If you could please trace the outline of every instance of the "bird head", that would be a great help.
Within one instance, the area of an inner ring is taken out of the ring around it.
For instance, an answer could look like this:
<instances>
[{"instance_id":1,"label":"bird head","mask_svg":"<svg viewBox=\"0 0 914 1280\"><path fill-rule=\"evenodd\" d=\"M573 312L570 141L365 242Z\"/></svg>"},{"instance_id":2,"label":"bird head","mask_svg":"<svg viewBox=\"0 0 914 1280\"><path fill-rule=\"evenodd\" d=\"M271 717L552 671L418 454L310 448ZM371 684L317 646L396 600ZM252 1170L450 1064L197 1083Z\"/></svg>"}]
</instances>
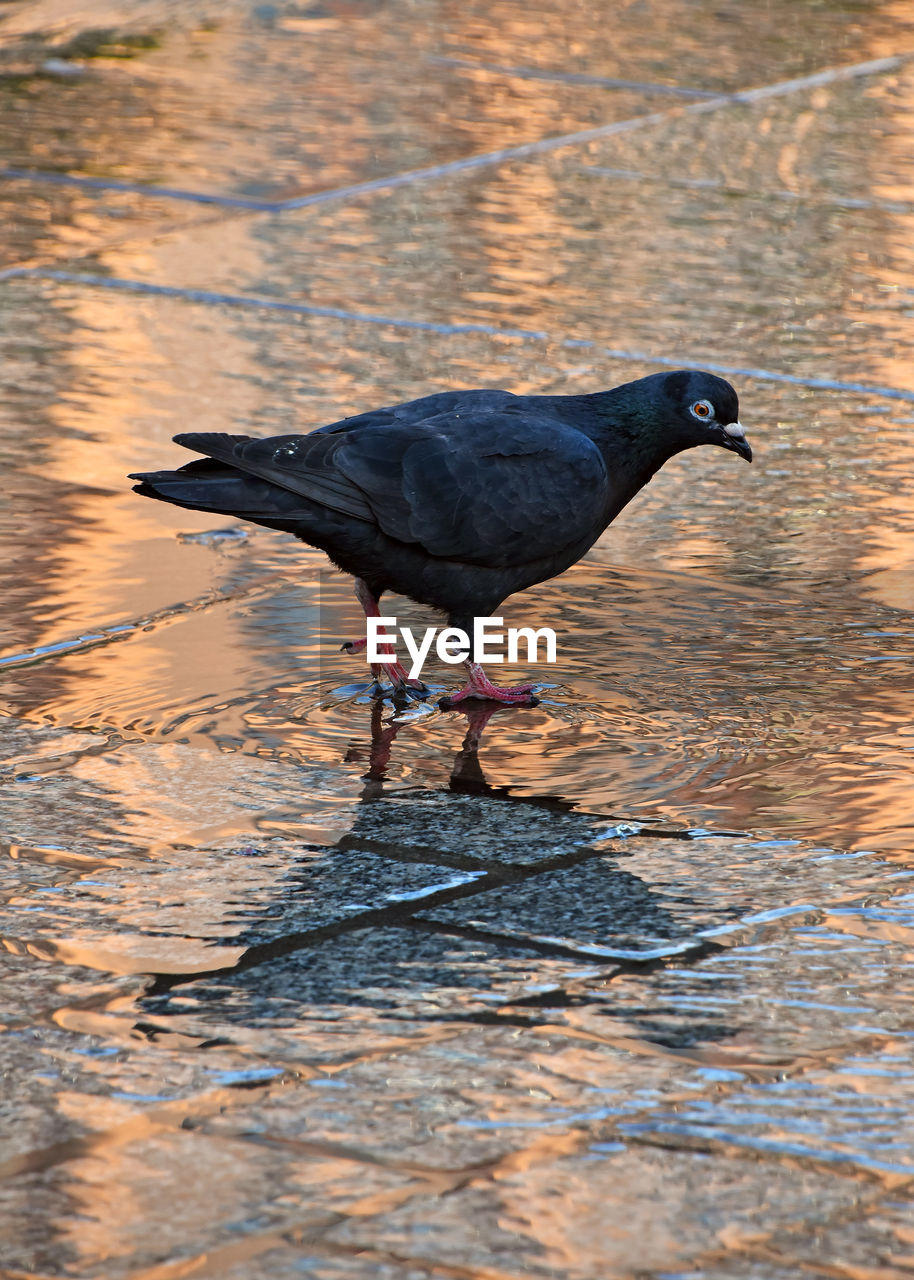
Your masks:
<instances>
[{"instance_id":1,"label":"bird head","mask_svg":"<svg viewBox=\"0 0 914 1280\"><path fill-rule=\"evenodd\" d=\"M678 449L685 449L709 443L728 449L751 462L752 452L739 419L738 397L732 386L723 379L707 372L682 370L673 373L656 375L659 390L664 400L668 425L673 426Z\"/></svg>"}]
</instances>

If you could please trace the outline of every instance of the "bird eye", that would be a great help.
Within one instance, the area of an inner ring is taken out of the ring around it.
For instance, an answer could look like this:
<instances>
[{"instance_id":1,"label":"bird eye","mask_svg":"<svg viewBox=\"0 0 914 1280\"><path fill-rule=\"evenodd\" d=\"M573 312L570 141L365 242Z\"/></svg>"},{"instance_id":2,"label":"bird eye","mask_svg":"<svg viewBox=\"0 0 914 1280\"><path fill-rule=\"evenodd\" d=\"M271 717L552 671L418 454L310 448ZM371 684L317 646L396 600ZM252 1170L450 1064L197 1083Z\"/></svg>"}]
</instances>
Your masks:
<instances>
[{"instance_id":1,"label":"bird eye","mask_svg":"<svg viewBox=\"0 0 914 1280\"><path fill-rule=\"evenodd\" d=\"M690 412L696 417L703 420L711 417L715 414L713 406L708 400L699 400L690 406Z\"/></svg>"}]
</instances>

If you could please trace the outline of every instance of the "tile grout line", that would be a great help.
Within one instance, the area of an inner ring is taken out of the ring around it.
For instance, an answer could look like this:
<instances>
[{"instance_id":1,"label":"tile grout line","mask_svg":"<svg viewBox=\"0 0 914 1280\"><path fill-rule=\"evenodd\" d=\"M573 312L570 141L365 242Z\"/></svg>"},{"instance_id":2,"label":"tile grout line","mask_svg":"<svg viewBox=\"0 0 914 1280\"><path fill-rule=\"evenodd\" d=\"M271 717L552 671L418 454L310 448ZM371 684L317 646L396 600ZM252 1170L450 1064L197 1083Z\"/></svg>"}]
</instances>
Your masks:
<instances>
[{"instance_id":1,"label":"tile grout line","mask_svg":"<svg viewBox=\"0 0 914 1280\"><path fill-rule=\"evenodd\" d=\"M0 180L43 182L50 185L67 186L90 190L108 191L140 195L151 199L158 198L259 212L275 212L283 208L283 202L231 196L173 187L148 185L115 179L95 178L84 175L11 166L0 169Z\"/></svg>"},{"instance_id":2,"label":"tile grout line","mask_svg":"<svg viewBox=\"0 0 914 1280\"><path fill-rule=\"evenodd\" d=\"M722 95L663 111L649 113L624 120L535 141L375 180L371 180L282 202L280 212L300 209L337 199L343 199L380 190L390 190L414 183L502 163L507 160L522 159L567 147L618 135L677 118L681 115L711 112L730 105L751 104L806 89L893 69L914 55L913 50L901 54L843 67L826 69L816 73L733 94Z\"/></svg>"},{"instance_id":3,"label":"tile grout line","mask_svg":"<svg viewBox=\"0 0 914 1280\"><path fill-rule=\"evenodd\" d=\"M268 201L191 191L179 188L146 186L127 182L12 167L0 170L0 179L43 181L54 184L126 192L145 196L234 207L252 212L276 214L407 185L528 157L637 130L690 114L705 113L734 105L748 105L812 88L895 69L914 56L914 49L891 56L833 68L747 90L710 96L662 111L651 112L610 123L462 158L456 160L278 201Z\"/></svg>"},{"instance_id":4,"label":"tile grout line","mask_svg":"<svg viewBox=\"0 0 914 1280\"><path fill-rule=\"evenodd\" d=\"M174 299L212 306L225 306L383 326L446 336L477 335L501 339L542 342L556 345L564 349L587 351L615 360L668 367L702 369L729 376L737 376L817 390L828 390L914 403L914 390L839 379L812 377L709 360L662 356L647 352L602 346L598 340L558 337L546 331L505 328L482 322L451 323L392 316L248 295L226 293L55 269L50 267L12 267L0 272L0 282L18 279L42 279Z\"/></svg>"},{"instance_id":5,"label":"tile grout line","mask_svg":"<svg viewBox=\"0 0 914 1280\"><path fill-rule=\"evenodd\" d=\"M54 643L20 651L0 653L0 670L16 669L83 652L135 637L142 632L175 622L191 614L222 604L229 604L264 593L266 589L283 582L287 576L280 570L261 579L240 584L234 588L217 589L196 598L169 605L138 618L119 623L113 623Z\"/></svg>"}]
</instances>

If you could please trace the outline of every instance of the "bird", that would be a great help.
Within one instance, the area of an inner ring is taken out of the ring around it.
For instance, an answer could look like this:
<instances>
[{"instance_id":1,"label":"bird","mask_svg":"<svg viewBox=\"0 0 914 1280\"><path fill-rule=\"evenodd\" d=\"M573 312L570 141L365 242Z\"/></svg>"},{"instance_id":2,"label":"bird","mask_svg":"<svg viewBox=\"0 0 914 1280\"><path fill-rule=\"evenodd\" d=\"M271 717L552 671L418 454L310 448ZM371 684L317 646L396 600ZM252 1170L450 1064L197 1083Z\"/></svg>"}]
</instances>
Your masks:
<instances>
[{"instance_id":1,"label":"bird","mask_svg":"<svg viewBox=\"0 0 914 1280\"><path fill-rule=\"evenodd\" d=\"M289 533L324 551L338 568L354 577L356 594L367 618L380 617L379 600L391 591L444 612L450 625L472 635L473 619L492 617L505 598L558 575L578 561L659 469L676 454L700 445L716 445L752 462L752 451L740 422L737 392L727 381L705 370L677 370L653 374L604 391L561 395L520 395L497 389L452 390L357 414L306 433L260 438L217 432L183 432L173 441L202 456L176 469L131 474L137 493L186 508L223 514ZM466 658L467 684L438 704L447 708L472 698L535 706L534 684L499 688L472 657ZM389 647L373 670L377 680L384 671L399 696L428 694L421 681L411 681ZM366 644L363 640L343 645L352 652Z\"/></svg>"}]
</instances>

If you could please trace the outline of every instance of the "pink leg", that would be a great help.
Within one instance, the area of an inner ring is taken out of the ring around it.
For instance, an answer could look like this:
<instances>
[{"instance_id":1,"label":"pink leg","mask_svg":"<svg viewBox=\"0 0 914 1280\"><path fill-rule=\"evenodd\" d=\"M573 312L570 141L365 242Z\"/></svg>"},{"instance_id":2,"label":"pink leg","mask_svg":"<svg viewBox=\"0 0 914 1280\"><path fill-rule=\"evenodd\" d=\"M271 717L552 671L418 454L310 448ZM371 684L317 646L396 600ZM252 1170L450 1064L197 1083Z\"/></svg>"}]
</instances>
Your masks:
<instances>
[{"instance_id":1,"label":"pink leg","mask_svg":"<svg viewBox=\"0 0 914 1280\"><path fill-rule=\"evenodd\" d=\"M377 782L383 780L390 759L393 742L402 725L395 722L385 724L382 719L385 709L380 701L376 700L373 705L371 715L371 740L368 763L368 772L364 776L367 780ZM355 747L346 752L346 762L358 761L363 758L364 752L362 748Z\"/></svg>"},{"instance_id":2,"label":"pink leg","mask_svg":"<svg viewBox=\"0 0 914 1280\"><path fill-rule=\"evenodd\" d=\"M383 672L395 688L407 688L422 692L427 692L426 686L419 680L409 680L407 671L396 659L392 645L381 646L381 650L391 661L384 660L379 664L370 664L374 679L380 681ZM377 601L364 581L357 578L355 582L355 593L367 618L381 616ZM367 639L347 642L340 647L345 651L355 653L366 647Z\"/></svg>"},{"instance_id":3,"label":"pink leg","mask_svg":"<svg viewBox=\"0 0 914 1280\"><path fill-rule=\"evenodd\" d=\"M458 707L459 711L467 717L467 732L453 765L450 780L450 789L485 793L490 790L478 758L478 752L483 731L492 717L506 710L504 706L491 702L477 702L469 699Z\"/></svg>"},{"instance_id":4,"label":"pink leg","mask_svg":"<svg viewBox=\"0 0 914 1280\"><path fill-rule=\"evenodd\" d=\"M439 705L443 708L447 709L468 699L487 699L507 705L537 705L538 700L532 695L533 685L527 685L505 688L494 685L487 677L481 665L467 660L464 664L468 673L468 682L460 691L441 700Z\"/></svg>"}]
</instances>

